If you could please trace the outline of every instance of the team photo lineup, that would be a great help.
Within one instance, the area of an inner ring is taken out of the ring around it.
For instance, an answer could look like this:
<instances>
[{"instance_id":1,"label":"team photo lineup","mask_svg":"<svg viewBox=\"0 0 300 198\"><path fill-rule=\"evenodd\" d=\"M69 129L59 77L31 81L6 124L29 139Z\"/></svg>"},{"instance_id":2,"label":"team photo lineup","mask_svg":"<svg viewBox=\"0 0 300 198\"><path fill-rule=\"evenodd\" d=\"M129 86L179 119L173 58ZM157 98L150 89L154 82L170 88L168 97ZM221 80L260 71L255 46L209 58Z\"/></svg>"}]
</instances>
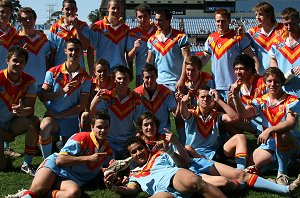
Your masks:
<instances>
[{"instance_id":1,"label":"team photo lineup","mask_svg":"<svg viewBox=\"0 0 300 198\"><path fill-rule=\"evenodd\" d=\"M7 198L74 198L84 197L84 188L97 180L103 190L110 191L123 197L137 197L142 191L146 197L160 198L195 197L213 198L238 196L248 190L268 192L269 196L300 197L300 137L298 119L300 112L300 18L298 8L284 6L276 19L274 8L270 2L253 3L253 14L257 24L245 29L244 24L232 19L231 12L225 8L218 8L211 15L217 31L211 32L202 44L201 54L192 52L194 46L184 28L175 29L172 24L172 12L165 8L152 10L148 4L142 3L134 8L135 18L129 19L138 23L135 27L130 27L122 16L123 2L119 0L107 0L106 15L90 25L78 18L76 0L61 0L61 17L51 25L49 33L36 29L37 13L30 7L21 7L17 13L17 19L22 29L18 30L10 22L14 7L12 0L0 0L0 175L10 174L13 160L23 158L17 168L24 175L30 175L30 183L22 188L5 194ZM16 152L13 143L21 137L22 153ZM44 110L42 117L36 114L36 103L40 103ZM38 167L34 166L33 159L41 157ZM268 177L270 170L274 172L273 178Z\"/></svg>"}]
</instances>

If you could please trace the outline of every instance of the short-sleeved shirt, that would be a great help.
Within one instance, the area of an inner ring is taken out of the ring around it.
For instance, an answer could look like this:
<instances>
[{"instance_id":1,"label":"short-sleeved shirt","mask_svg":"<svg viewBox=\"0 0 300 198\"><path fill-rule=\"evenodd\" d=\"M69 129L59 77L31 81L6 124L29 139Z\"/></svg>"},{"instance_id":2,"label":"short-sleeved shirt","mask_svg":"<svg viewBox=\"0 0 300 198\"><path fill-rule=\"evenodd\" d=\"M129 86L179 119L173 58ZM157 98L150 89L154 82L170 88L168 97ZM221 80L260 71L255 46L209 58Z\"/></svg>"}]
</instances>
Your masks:
<instances>
[{"instance_id":1,"label":"short-sleeved shirt","mask_svg":"<svg viewBox=\"0 0 300 198\"><path fill-rule=\"evenodd\" d=\"M141 100L137 93L128 90L128 95L124 99L120 100L119 99L114 89L106 92L103 96L101 102L96 106L97 110L103 110L107 111L110 116L110 130L108 134L107 139L111 142L125 142L128 138L136 135L136 131L135 127L134 122L136 123L138 118L143 112L144 108Z\"/></svg>"},{"instance_id":2,"label":"short-sleeved shirt","mask_svg":"<svg viewBox=\"0 0 300 198\"><path fill-rule=\"evenodd\" d=\"M151 112L156 115L160 122L160 126L158 130L159 132L163 134L165 133L164 128L171 129L170 119L169 116L170 110L176 107L176 101L173 92L163 85L157 84L157 86L151 99L148 92L145 88L144 85L142 85L133 90L140 95L141 99L146 110Z\"/></svg>"},{"instance_id":3,"label":"short-sleeved shirt","mask_svg":"<svg viewBox=\"0 0 300 198\"><path fill-rule=\"evenodd\" d=\"M7 55L9 48L13 47L18 45L17 33L18 34L15 28L10 24L8 24L8 26L5 32L2 32L0 29L0 35L1 39L0 46L0 70L3 70L7 68L7 64L6 61Z\"/></svg>"},{"instance_id":4,"label":"short-sleeved shirt","mask_svg":"<svg viewBox=\"0 0 300 198\"><path fill-rule=\"evenodd\" d=\"M185 121L186 139L186 145L191 145L195 149L197 153L204 156L209 159L213 158L217 149L220 145L220 137L219 124L222 118L222 114L212 109L210 113L205 119L201 114L198 107L196 110L190 108L191 116Z\"/></svg>"},{"instance_id":5,"label":"short-sleeved shirt","mask_svg":"<svg viewBox=\"0 0 300 198\"><path fill-rule=\"evenodd\" d=\"M151 23L150 26L149 30L146 32L144 31L142 27L139 26L134 28L129 31L126 45L127 51L130 51L134 46L135 39L136 40L140 38L140 40L141 45L139 48L136 53L136 60L135 58L136 64L136 75L142 75L142 68L145 66L148 53L147 42L151 35L155 34L156 30L154 23Z\"/></svg>"},{"instance_id":6,"label":"short-sleeved shirt","mask_svg":"<svg viewBox=\"0 0 300 198\"><path fill-rule=\"evenodd\" d=\"M263 130L270 127L275 126L281 122L282 122L286 121L287 115L290 113L298 117L300 112L300 103L297 97L286 93L285 92L279 100L278 98L278 103L272 106L270 105L270 101L268 93L259 98L257 98L253 100L252 104L256 110L257 114L258 112L262 118L262 124ZM298 142L300 139L300 135L298 129L298 121L296 125L296 126L291 130L293 135L298 139Z\"/></svg>"},{"instance_id":7,"label":"short-sleeved shirt","mask_svg":"<svg viewBox=\"0 0 300 198\"><path fill-rule=\"evenodd\" d=\"M50 28L50 32L49 36L50 46L52 49L56 49L56 53L54 63L55 66L59 65L65 62L67 58L65 52L66 42L71 38L77 38L77 30L73 26L70 30L66 28L65 29L64 21L64 17L62 17L59 21L53 24ZM77 23L79 27L79 29L86 38L89 39L89 29L87 23L80 20L79 19ZM85 68L84 59L84 57L83 52L80 58L80 65L84 68Z\"/></svg>"},{"instance_id":8,"label":"short-sleeved shirt","mask_svg":"<svg viewBox=\"0 0 300 198\"><path fill-rule=\"evenodd\" d=\"M166 41L160 41L158 37L161 32L157 30L155 34L150 37L147 44L149 52L150 50L154 56L154 64L157 68L159 74L157 79L157 83L167 86L170 90L175 91L175 86L181 75L184 58L182 55L182 49L190 45L188 40L188 36L183 32L175 29L171 29L171 32L166 37Z\"/></svg>"},{"instance_id":9,"label":"short-sleeved shirt","mask_svg":"<svg viewBox=\"0 0 300 198\"><path fill-rule=\"evenodd\" d=\"M76 87L70 92L56 98L56 99L46 102L46 108L49 110L53 110L56 112L62 112L75 106L79 103L80 95L83 94L90 94L91 84L90 78L86 71L85 72L81 66L77 69L78 74L72 78L70 76L66 68L66 64L65 63L58 66L54 67L47 71L44 83L46 85L50 88L51 92L55 92L64 89L65 85L72 81L77 81ZM78 117L78 114L68 116L68 118L74 118Z\"/></svg>"},{"instance_id":10,"label":"short-sleeved shirt","mask_svg":"<svg viewBox=\"0 0 300 198\"><path fill-rule=\"evenodd\" d=\"M23 100L23 102L26 97L35 98L37 95L37 87L35 81L35 79L31 76L23 72L22 73L18 81L16 82L12 82L8 77L8 73L7 69L0 71L0 124L0 128L8 129L9 121L15 116L12 112L12 104L19 104L19 99Z\"/></svg>"},{"instance_id":11,"label":"short-sleeved shirt","mask_svg":"<svg viewBox=\"0 0 300 198\"><path fill-rule=\"evenodd\" d=\"M116 30L110 24L106 15L103 20L98 21L93 24L90 29L90 37L92 46L96 49L96 60L102 58L108 61L110 65L110 71L118 65L122 65L126 66L125 54L126 50L126 45L127 35L130 29L125 23L123 19L120 18L120 22Z\"/></svg>"},{"instance_id":12,"label":"short-sleeved shirt","mask_svg":"<svg viewBox=\"0 0 300 198\"><path fill-rule=\"evenodd\" d=\"M160 192L169 192L175 189L170 189L169 185L170 186L172 178L180 168L176 167L174 162L171 157L170 157L165 153L161 151L155 151L149 153L148 161L146 165L142 167L138 167L130 171L129 181L129 185L133 182L138 183L141 187L142 190L146 192L150 195Z\"/></svg>"},{"instance_id":13,"label":"short-sleeved shirt","mask_svg":"<svg viewBox=\"0 0 300 198\"><path fill-rule=\"evenodd\" d=\"M221 35L217 32L210 34L205 43L205 52L211 55L212 74L216 90L228 90L231 85L236 81L236 76L234 75L233 64L235 58L243 52L246 48L250 46L250 41L244 34L236 35L235 30L231 30L223 35Z\"/></svg>"},{"instance_id":14,"label":"short-sleeved shirt","mask_svg":"<svg viewBox=\"0 0 300 198\"><path fill-rule=\"evenodd\" d=\"M251 41L251 45L255 52L259 61L260 66L259 71L260 74L263 74L268 67L269 69L270 63L270 56L269 52L271 49L272 44L276 37L280 35L284 32L284 27L282 23L278 23L276 21L272 29L268 34L264 32L263 28L260 26L256 26L248 30L247 36Z\"/></svg>"},{"instance_id":15,"label":"short-sleeved shirt","mask_svg":"<svg viewBox=\"0 0 300 198\"><path fill-rule=\"evenodd\" d=\"M299 42L296 46L290 47L286 44L286 41L288 36L288 32L285 32L285 33L275 39L272 46L270 53L271 56L277 61L278 67L281 71L285 74L296 66L300 66L300 46ZM300 97L300 80L299 76L293 76L284 86L284 90L288 93L294 95L296 95L299 99Z\"/></svg>"},{"instance_id":16,"label":"short-sleeved shirt","mask_svg":"<svg viewBox=\"0 0 300 198\"><path fill-rule=\"evenodd\" d=\"M23 32L19 32L19 43L21 47L25 45L26 43L26 49L29 55L29 57L26 65L23 71L34 77L38 86L42 85L44 81L45 75L47 70L46 63L46 58L50 53L50 44L46 35L41 31L37 31L36 36L32 38L28 36Z\"/></svg>"},{"instance_id":17,"label":"short-sleeved shirt","mask_svg":"<svg viewBox=\"0 0 300 198\"><path fill-rule=\"evenodd\" d=\"M87 183L91 180L96 177L99 172L101 171L102 165L106 162L107 158L112 157L112 150L109 145L108 141L104 140L100 145L96 140L94 132L83 132L75 134L71 137L69 139L61 150L59 154L55 153L46 158L39 168L45 167L49 168L59 177L64 180L72 180L81 186ZM103 152L107 152L107 155L102 156L97 163L93 162L88 162L76 165L69 167L61 167L56 165L55 161L59 155L82 156L90 156L96 153L100 153Z\"/></svg>"}]
</instances>

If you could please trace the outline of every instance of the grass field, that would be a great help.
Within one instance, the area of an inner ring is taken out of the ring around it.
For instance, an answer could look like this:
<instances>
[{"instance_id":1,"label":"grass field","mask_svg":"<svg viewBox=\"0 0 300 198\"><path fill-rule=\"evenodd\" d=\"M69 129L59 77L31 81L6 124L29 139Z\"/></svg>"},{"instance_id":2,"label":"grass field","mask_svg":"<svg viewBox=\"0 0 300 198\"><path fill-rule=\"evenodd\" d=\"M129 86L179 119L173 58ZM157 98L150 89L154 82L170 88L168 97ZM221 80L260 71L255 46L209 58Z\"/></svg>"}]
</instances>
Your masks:
<instances>
[{"instance_id":1,"label":"grass field","mask_svg":"<svg viewBox=\"0 0 300 198\"><path fill-rule=\"evenodd\" d=\"M23 158L21 157L17 159L8 161L10 164L5 172L0 172L0 198L4 198L8 194L12 194L23 188L29 188L32 180L33 179L29 176L20 172L20 168ZM88 188L86 187L83 188L82 197L105 198L116 198L121 196L115 193L109 191L104 188L103 185L97 183L102 183L99 181L95 181L92 186ZM229 197L233 197L266 198L275 198L284 197L286 196L281 196L270 193L261 192L252 190L243 191L240 195L229 195ZM12 144L11 142L11 147L15 150L22 153L24 145L24 136L19 136ZM45 109L40 101L37 101L35 110L36 114L39 118L42 118L45 111ZM256 140L250 135L246 135L249 141L249 145L250 149L254 149ZM37 155L34 159L33 164L37 167L42 161L42 157ZM289 171L292 175L291 179L295 179L296 174L299 173L299 169ZM274 178L276 171L270 171L264 176ZM148 196L144 193L140 193L137 197L143 198ZM210 71L210 66L204 68L204 71ZM133 85L131 83L131 88Z\"/></svg>"}]
</instances>

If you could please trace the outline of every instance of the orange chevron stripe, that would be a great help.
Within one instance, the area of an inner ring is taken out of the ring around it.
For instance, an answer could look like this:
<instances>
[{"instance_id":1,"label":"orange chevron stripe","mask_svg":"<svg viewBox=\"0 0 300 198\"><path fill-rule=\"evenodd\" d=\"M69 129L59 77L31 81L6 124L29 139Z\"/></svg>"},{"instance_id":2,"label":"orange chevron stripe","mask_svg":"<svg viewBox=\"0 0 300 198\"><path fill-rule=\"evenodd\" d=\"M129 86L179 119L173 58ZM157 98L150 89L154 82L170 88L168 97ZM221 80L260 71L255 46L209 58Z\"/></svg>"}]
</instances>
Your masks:
<instances>
[{"instance_id":1,"label":"orange chevron stripe","mask_svg":"<svg viewBox=\"0 0 300 198\"><path fill-rule=\"evenodd\" d=\"M277 48L288 61L292 64L298 60L300 56L300 45L298 45L293 49L292 49L285 45L286 34L284 34L276 38L276 40L274 42Z\"/></svg>"},{"instance_id":2,"label":"orange chevron stripe","mask_svg":"<svg viewBox=\"0 0 300 198\"><path fill-rule=\"evenodd\" d=\"M182 38L185 34L182 32L178 30L172 29L172 31L169 38L164 42L162 42L158 41L157 37L159 34L158 30L157 32L156 30L156 34L151 36L149 40L149 41L155 48L158 52L159 51L164 57L172 47L178 43L178 40Z\"/></svg>"},{"instance_id":3,"label":"orange chevron stripe","mask_svg":"<svg viewBox=\"0 0 300 198\"><path fill-rule=\"evenodd\" d=\"M150 153L149 159L150 159L145 167L141 170L137 172L133 173L131 171L130 175L136 178L145 177L149 175L150 175L151 168L152 168L154 164L156 159L163 153L162 151L158 151L155 153Z\"/></svg>"},{"instance_id":4,"label":"orange chevron stripe","mask_svg":"<svg viewBox=\"0 0 300 198\"><path fill-rule=\"evenodd\" d=\"M7 80L7 69L0 71L0 88L4 88L4 90L0 93L0 97L10 111L12 111L12 104L18 104L19 99L21 99L25 97L27 97L26 93L30 85L35 82L35 79L29 75L23 72L19 80L19 85L13 86L12 87L8 78Z\"/></svg>"},{"instance_id":5,"label":"orange chevron stripe","mask_svg":"<svg viewBox=\"0 0 300 198\"><path fill-rule=\"evenodd\" d=\"M227 51L229 49L237 43L241 41L241 40L245 35L236 36L235 32L234 30L230 30L224 37L220 37L218 32L216 32L210 35L208 39L210 41L212 41L208 44L212 47L211 48L217 59L220 59Z\"/></svg>"},{"instance_id":6,"label":"orange chevron stripe","mask_svg":"<svg viewBox=\"0 0 300 198\"><path fill-rule=\"evenodd\" d=\"M258 177L258 175L252 174L249 180L247 181L247 185L251 187L253 187L255 184Z\"/></svg>"},{"instance_id":7,"label":"orange chevron stripe","mask_svg":"<svg viewBox=\"0 0 300 198\"><path fill-rule=\"evenodd\" d=\"M19 35L20 43L22 43L22 39L27 45L26 46L28 51L32 52L33 54L37 55L41 49L48 40L47 36L42 32L37 32L37 35L38 33L40 37L34 41L33 42L25 35L21 33Z\"/></svg>"},{"instance_id":8,"label":"orange chevron stripe","mask_svg":"<svg viewBox=\"0 0 300 198\"><path fill-rule=\"evenodd\" d=\"M130 36L136 38L136 39L141 38L142 41L147 42L151 35L155 34L156 30L156 28L154 24L152 23L150 28L152 28L152 31L148 33L144 31L142 27L139 26L130 30L128 34Z\"/></svg>"},{"instance_id":9,"label":"orange chevron stripe","mask_svg":"<svg viewBox=\"0 0 300 198\"><path fill-rule=\"evenodd\" d=\"M130 29L129 28L122 19L119 20L121 25L120 26L117 30L116 28L116 30L111 27L108 21L107 16L105 16L104 19L96 22L92 25L91 30L95 31L96 32L100 32L102 33L114 43L117 44L125 37L126 37Z\"/></svg>"},{"instance_id":10,"label":"orange chevron stripe","mask_svg":"<svg viewBox=\"0 0 300 198\"><path fill-rule=\"evenodd\" d=\"M130 92L128 96L129 97L127 101L122 104L115 96L115 90L111 90L113 91L108 91L107 93L103 95L103 99L106 100L109 105L110 110L121 120L122 120L126 117L134 110L136 106L142 103L141 100L137 94L133 92Z\"/></svg>"},{"instance_id":11,"label":"orange chevron stripe","mask_svg":"<svg viewBox=\"0 0 300 198\"><path fill-rule=\"evenodd\" d=\"M40 139L42 138L39 139L39 144L42 145L47 145L51 143L52 143L52 138L51 137L45 140Z\"/></svg>"},{"instance_id":12,"label":"orange chevron stripe","mask_svg":"<svg viewBox=\"0 0 300 198\"><path fill-rule=\"evenodd\" d=\"M18 42L17 33L16 29L10 24L8 24L8 26L9 30L7 34L5 36L4 32L0 31L0 37L1 45L7 49L8 49L12 46L15 45L17 45Z\"/></svg>"},{"instance_id":13,"label":"orange chevron stripe","mask_svg":"<svg viewBox=\"0 0 300 198\"><path fill-rule=\"evenodd\" d=\"M214 110L212 110L210 114L212 117L209 121L205 123L202 119L199 118L199 108L195 109L197 110L190 109L191 112L196 119L195 118L197 125L197 129L200 134L205 138L206 138L211 134L212 130L213 127L217 119L217 117L220 113Z\"/></svg>"}]
</instances>

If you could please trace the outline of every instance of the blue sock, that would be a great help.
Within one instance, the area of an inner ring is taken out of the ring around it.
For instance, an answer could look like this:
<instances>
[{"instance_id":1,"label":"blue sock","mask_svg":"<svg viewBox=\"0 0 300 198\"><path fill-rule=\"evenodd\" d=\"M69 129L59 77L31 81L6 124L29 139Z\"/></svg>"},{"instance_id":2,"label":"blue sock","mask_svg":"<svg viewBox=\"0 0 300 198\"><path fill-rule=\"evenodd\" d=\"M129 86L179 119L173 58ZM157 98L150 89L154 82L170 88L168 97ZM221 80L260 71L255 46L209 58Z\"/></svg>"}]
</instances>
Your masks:
<instances>
[{"instance_id":1,"label":"blue sock","mask_svg":"<svg viewBox=\"0 0 300 198\"><path fill-rule=\"evenodd\" d=\"M237 165L237 169L245 170L244 169L246 168L246 164L247 160L246 161L247 157L247 154L245 153L237 153L235 156L235 160Z\"/></svg>"},{"instance_id":2,"label":"blue sock","mask_svg":"<svg viewBox=\"0 0 300 198\"><path fill-rule=\"evenodd\" d=\"M276 155L278 163L278 173L287 174L288 164L289 160L293 153L292 151L293 151L292 149L284 150L282 150L276 149Z\"/></svg>"},{"instance_id":3,"label":"blue sock","mask_svg":"<svg viewBox=\"0 0 300 198\"><path fill-rule=\"evenodd\" d=\"M9 149L9 142L5 142L4 140L4 149Z\"/></svg>"},{"instance_id":4,"label":"blue sock","mask_svg":"<svg viewBox=\"0 0 300 198\"><path fill-rule=\"evenodd\" d=\"M288 194L289 192L289 186L286 186L275 183L258 176L253 174L247 182L247 185L251 187L253 187L257 189L263 190L276 193L284 194Z\"/></svg>"},{"instance_id":5,"label":"blue sock","mask_svg":"<svg viewBox=\"0 0 300 198\"><path fill-rule=\"evenodd\" d=\"M46 159L50 154L51 156L52 150L52 142L49 144L39 146L41 147L42 154L44 159Z\"/></svg>"},{"instance_id":6,"label":"blue sock","mask_svg":"<svg viewBox=\"0 0 300 198\"><path fill-rule=\"evenodd\" d=\"M23 165L27 165L32 163L33 156L31 155L25 154L24 157Z\"/></svg>"}]
</instances>

